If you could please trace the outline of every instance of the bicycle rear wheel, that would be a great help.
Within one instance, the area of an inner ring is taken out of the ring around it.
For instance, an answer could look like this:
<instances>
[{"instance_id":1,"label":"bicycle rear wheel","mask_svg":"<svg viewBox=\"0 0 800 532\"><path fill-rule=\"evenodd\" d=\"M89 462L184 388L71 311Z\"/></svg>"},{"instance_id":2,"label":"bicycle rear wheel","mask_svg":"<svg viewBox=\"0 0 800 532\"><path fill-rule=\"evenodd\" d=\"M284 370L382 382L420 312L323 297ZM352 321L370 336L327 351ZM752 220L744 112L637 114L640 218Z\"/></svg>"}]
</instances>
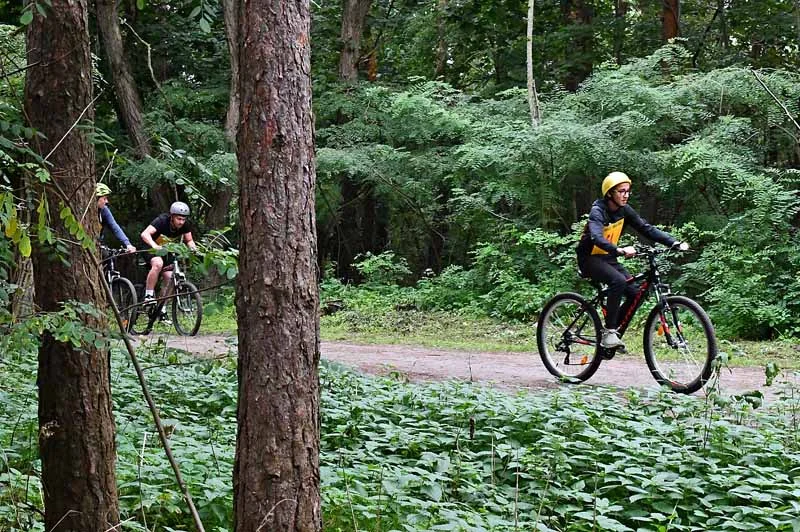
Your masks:
<instances>
[{"instance_id":1,"label":"bicycle rear wheel","mask_svg":"<svg viewBox=\"0 0 800 532\"><path fill-rule=\"evenodd\" d=\"M129 332L134 322L137 309L137 297L135 289L131 281L123 277L118 277L111 280L111 291L112 297L120 314L124 329L124 332Z\"/></svg>"},{"instance_id":2,"label":"bicycle rear wheel","mask_svg":"<svg viewBox=\"0 0 800 532\"><path fill-rule=\"evenodd\" d=\"M189 336L193 336L197 334L201 323L203 310L201 297L195 286L191 282L185 281L178 284L175 289L176 293L172 303L172 313L174 326L179 334Z\"/></svg>"},{"instance_id":3,"label":"bicycle rear wheel","mask_svg":"<svg viewBox=\"0 0 800 532\"><path fill-rule=\"evenodd\" d=\"M600 341L601 323L597 312L580 294L570 293L563 293L555 296L544 307L540 315L537 326L537 342L540 356L546 368L551 374L568 383L576 383L584 381L591 377L597 370L601 361L598 346Z\"/></svg>"},{"instance_id":4,"label":"bicycle rear wheel","mask_svg":"<svg viewBox=\"0 0 800 532\"><path fill-rule=\"evenodd\" d=\"M699 304L685 296L666 296L666 307L655 306L649 314L645 324L644 339L645 360L653 376L660 384L668 386L675 392L690 394L703 387L710 377L713 370L713 362L717 355L717 346L713 326L708 316Z\"/></svg>"}]
</instances>

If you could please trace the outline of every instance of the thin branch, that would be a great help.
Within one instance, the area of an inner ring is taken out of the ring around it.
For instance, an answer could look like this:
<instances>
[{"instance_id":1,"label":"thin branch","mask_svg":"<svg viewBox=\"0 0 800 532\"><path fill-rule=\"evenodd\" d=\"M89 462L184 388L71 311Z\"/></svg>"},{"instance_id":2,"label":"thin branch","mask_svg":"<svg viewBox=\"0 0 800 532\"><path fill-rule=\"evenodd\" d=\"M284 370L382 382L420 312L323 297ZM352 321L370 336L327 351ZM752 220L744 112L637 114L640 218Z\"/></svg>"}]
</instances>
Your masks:
<instances>
[{"instance_id":1,"label":"thin branch","mask_svg":"<svg viewBox=\"0 0 800 532\"><path fill-rule=\"evenodd\" d=\"M800 125L792 116L790 112L787 108L776 96L769 88L761 78L758 73L754 70L750 70L750 71L758 82L775 101L779 105L796 128L800 131Z\"/></svg>"},{"instance_id":2,"label":"thin branch","mask_svg":"<svg viewBox=\"0 0 800 532\"><path fill-rule=\"evenodd\" d=\"M72 125L62 137L51 150L44 159L45 163L77 125L89 109L93 108L93 104L99 99L103 92L101 91L98 95L93 98L91 102L83 109L78 117Z\"/></svg>"}]
</instances>

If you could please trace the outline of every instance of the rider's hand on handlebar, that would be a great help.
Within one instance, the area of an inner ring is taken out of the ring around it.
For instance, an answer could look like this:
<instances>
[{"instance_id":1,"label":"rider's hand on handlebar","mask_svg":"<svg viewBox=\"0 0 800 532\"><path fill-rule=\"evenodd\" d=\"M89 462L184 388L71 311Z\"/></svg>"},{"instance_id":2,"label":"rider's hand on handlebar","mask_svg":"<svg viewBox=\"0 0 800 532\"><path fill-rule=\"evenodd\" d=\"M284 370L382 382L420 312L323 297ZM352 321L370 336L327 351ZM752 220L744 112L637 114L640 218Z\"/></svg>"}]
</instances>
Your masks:
<instances>
[{"instance_id":1,"label":"rider's hand on handlebar","mask_svg":"<svg viewBox=\"0 0 800 532\"><path fill-rule=\"evenodd\" d=\"M689 242L681 241L679 242L675 242L672 246L672 248L676 248L681 251L688 251L690 248Z\"/></svg>"},{"instance_id":2,"label":"rider's hand on handlebar","mask_svg":"<svg viewBox=\"0 0 800 532\"><path fill-rule=\"evenodd\" d=\"M137 250L137 248L131 244L130 244L126 246L126 252L129 253L135 253Z\"/></svg>"},{"instance_id":3,"label":"rider's hand on handlebar","mask_svg":"<svg viewBox=\"0 0 800 532\"><path fill-rule=\"evenodd\" d=\"M637 252L634 246L628 246L624 247L618 248L618 252L628 258L635 256Z\"/></svg>"}]
</instances>

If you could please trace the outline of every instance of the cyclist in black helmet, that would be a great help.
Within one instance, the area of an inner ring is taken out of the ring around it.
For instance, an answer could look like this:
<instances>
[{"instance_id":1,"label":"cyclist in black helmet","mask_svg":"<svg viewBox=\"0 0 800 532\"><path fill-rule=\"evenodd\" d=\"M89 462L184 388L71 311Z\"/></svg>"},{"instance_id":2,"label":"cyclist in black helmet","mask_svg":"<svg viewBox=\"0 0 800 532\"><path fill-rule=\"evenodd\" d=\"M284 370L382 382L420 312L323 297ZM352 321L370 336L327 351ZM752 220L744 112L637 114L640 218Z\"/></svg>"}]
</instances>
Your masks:
<instances>
[{"instance_id":1,"label":"cyclist in black helmet","mask_svg":"<svg viewBox=\"0 0 800 532\"><path fill-rule=\"evenodd\" d=\"M151 248L157 250L161 248L163 244L182 238L183 242L192 250L196 252L196 245L193 240L191 231L187 223L187 218L191 212L189 206L183 202L177 201L171 204L169 213L163 213L154 219L141 234L141 240ZM160 256L153 256L150 261L151 267L146 279L144 305L155 301L154 293L160 272L164 279L163 287L169 287L168 281L172 271L163 271L164 259Z\"/></svg>"},{"instance_id":2,"label":"cyclist in black helmet","mask_svg":"<svg viewBox=\"0 0 800 532\"><path fill-rule=\"evenodd\" d=\"M608 285L606 308L606 322L601 341L601 345L606 348L625 347L616 330L620 320L621 303L623 294L630 297L636 294L637 287L626 282L631 276L617 260L618 256L631 257L637 253L633 246L616 247L624 228L629 226L647 238L668 246L679 245L682 250L689 250L688 243L680 243L673 237L649 224L628 204L632 183L630 179L625 173L616 171L609 174L602 182L601 189L603 198L595 201L592 206L577 249L578 264L582 273L592 279ZM627 300L624 308L628 309Z\"/></svg>"}]
</instances>

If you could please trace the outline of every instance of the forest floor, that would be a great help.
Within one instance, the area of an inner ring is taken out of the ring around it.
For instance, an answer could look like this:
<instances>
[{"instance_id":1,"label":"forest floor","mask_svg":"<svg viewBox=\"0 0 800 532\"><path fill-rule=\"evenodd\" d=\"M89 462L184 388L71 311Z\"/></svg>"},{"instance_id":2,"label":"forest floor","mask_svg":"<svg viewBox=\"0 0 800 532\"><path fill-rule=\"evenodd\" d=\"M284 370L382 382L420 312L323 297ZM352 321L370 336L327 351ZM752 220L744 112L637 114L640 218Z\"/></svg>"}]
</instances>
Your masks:
<instances>
[{"instance_id":1,"label":"forest floor","mask_svg":"<svg viewBox=\"0 0 800 532\"><path fill-rule=\"evenodd\" d=\"M371 345L324 341L320 344L322 359L342 364L368 374L391 375L415 382L456 379L511 391L522 390L534 391L562 386L546 371L537 353L480 352L400 345ZM628 354L603 362L595 375L583 386L601 386L620 388L654 389L658 387L647 367L642 355ZM160 345L205 357L234 356L236 352L236 336L206 335L187 337L166 335L155 338L151 335L144 342L158 341ZM763 367L736 367L723 369L720 379L720 391L727 396L758 390L767 398L775 397L779 390L777 386L766 387L765 371ZM789 372L775 380L800 386L800 374Z\"/></svg>"}]
</instances>

